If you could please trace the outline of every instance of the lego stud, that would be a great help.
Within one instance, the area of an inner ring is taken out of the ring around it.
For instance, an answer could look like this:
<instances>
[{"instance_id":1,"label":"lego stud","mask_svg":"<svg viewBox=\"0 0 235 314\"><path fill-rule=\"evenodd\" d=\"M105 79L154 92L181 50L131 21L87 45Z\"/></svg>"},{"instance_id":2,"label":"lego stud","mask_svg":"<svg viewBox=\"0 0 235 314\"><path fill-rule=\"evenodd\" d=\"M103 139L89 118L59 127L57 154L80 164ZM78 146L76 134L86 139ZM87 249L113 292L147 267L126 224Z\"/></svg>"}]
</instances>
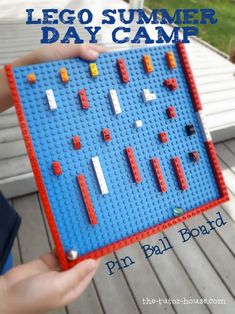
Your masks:
<instances>
[{"instance_id":1,"label":"lego stud","mask_svg":"<svg viewBox=\"0 0 235 314\"><path fill-rule=\"evenodd\" d=\"M142 127L143 125L142 120L136 120L135 122L135 126L137 129Z\"/></svg>"},{"instance_id":2,"label":"lego stud","mask_svg":"<svg viewBox=\"0 0 235 314\"><path fill-rule=\"evenodd\" d=\"M167 117L170 119L172 119L176 117L176 115L175 108L172 106L171 106L166 109Z\"/></svg>"},{"instance_id":3,"label":"lego stud","mask_svg":"<svg viewBox=\"0 0 235 314\"><path fill-rule=\"evenodd\" d=\"M67 259L70 261L71 261L75 260L78 256L78 252L72 249L69 251L68 251L66 255L67 255Z\"/></svg>"},{"instance_id":4,"label":"lego stud","mask_svg":"<svg viewBox=\"0 0 235 314\"><path fill-rule=\"evenodd\" d=\"M167 52L165 55L166 61L169 69L173 69L177 67L176 64L175 56L174 55L173 51L169 51L171 52Z\"/></svg>"},{"instance_id":5,"label":"lego stud","mask_svg":"<svg viewBox=\"0 0 235 314\"><path fill-rule=\"evenodd\" d=\"M61 68L59 72L60 72L61 81L64 83L65 83L69 82L69 78L68 73L66 69L67 68Z\"/></svg>"},{"instance_id":6,"label":"lego stud","mask_svg":"<svg viewBox=\"0 0 235 314\"><path fill-rule=\"evenodd\" d=\"M181 216L184 212L182 208L178 207L176 207L173 211L173 215L176 217Z\"/></svg>"},{"instance_id":7,"label":"lego stud","mask_svg":"<svg viewBox=\"0 0 235 314\"><path fill-rule=\"evenodd\" d=\"M150 55L145 55L142 57L142 61L144 69L146 73L150 73L153 72L154 69L152 63Z\"/></svg>"},{"instance_id":8,"label":"lego stud","mask_svg":"<svg viewBox=\"0 0 235 314\"><path fill-rule=\"evenodd\" d=\"M199 160L199 153L196 151L191 151L193 152L189 152L189 157L191 161L196 162Z\"/></svg>"},{"instance_id":9,"label":"lego stud","mask_svg":"<svg viewBox=\"0 0 235 314\"><path fill-rule=\"evenodd\" d=\"M158 137L161 143L164 143L168 142L167 132L160 132L158 135Z\"/></svg>"},{"instance_id":10,"label":"lego stud","mask_svg":"<svg viewBox=\"0 0 235 314\"><path fill-rule=\"evenodd\" d=\"M185 127L187 135L190 136L194 134L195 132L195 130L194 125L190 124L191 125L186 125Z\"/></svg>"},{"instance_id":11,"label":"lego stud","mask_svg":"<svg viewBox=\"0 0 235 314\"><path fill-rule=\"evenodd\" d=\"M91 63L89 64L90 74L92 78L96 78L97 77L99 73L98 68L96 64L97 63Z\"/></svg>"},{"instance_id":12,"label":"lego stud","mask_svg":"<svg viewBox=\"0 0 235 314\"><path fill-rule=\"evenodd\" d=\"M30 84L34 84L36 81L36 75L33 73L31 73L27 75L27 79Z\"/></svg>"}]
</instances>

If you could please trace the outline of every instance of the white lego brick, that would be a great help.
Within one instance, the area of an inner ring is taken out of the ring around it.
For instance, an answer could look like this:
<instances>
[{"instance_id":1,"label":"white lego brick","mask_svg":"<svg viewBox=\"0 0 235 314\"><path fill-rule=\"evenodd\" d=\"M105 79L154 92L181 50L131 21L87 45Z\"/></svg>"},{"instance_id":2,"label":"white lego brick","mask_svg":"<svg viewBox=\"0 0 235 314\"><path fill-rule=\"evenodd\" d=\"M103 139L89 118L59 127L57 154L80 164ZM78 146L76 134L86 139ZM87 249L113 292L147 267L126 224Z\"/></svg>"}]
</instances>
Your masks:
<instances>
[{"instance_id":1,"label":"white lego brick","mask_svg":"<svg viewBox=\"0 0 235 314\"><path fill-rule=\"evenodd\" d=\"M102 195L108 194L109 192L107 186L101 166L98 155L94 157L92 157L92 161L93 165L96 175L99 185L101 192Z\"/></svg>"},{"instance_id":2,"label":"white lego brick","mask_svg":"<svg viewBox=\"0 0 235 314\"><path fill-rule=\"evenodd\" d=\"M143 89L142 93L143 101L146 103L152 101L156 99L156 94L154 93L150 93L149 89Z\"/></svg>"},{"instance_id":3,"label":"white lego brick","mask_svg":"<svg viewBox=\"0 0 235 314\"><path fill-rule=\"evenodd\" d=\"M197 112L196 113L196 114L200 127L203 137L204 141L210 141L212 140L210 132L206 122L206 117L205 119L204 111L202 110Z\"/></svg>"},{"instance_id":4,"label":"white lego brick","mask_svg":"<svg viewBox=\"0 0 235 314\"><path fill-rule=\"evenodd\" d=\"M142 120L136 120L135 123L135 127L138 128L142 127L143 125Z\"/></svg>"},{"instance_id":5,"label":"white lego brick","mask_svg":"<svg viewBox=\"0 0 235 314\"><path fill-rule=\"evenodd\" d=\"M57 108L57 106L53 91L52 89L50 90L46 90L46 94L49 106L51 111L55 111Z\"/></svg>"},{"instance_id":6,"label":"white lego brick","mask_svg":"<svg viewBox=\"0 0 235 314\"><path fill-rule=\"evenodd\" d=\"M110 90L109 93L110 100L112 104L113 109L116 115L121 113L122 112L120 104L118 98L116 90Z\"/></svg>"}]
</instances>

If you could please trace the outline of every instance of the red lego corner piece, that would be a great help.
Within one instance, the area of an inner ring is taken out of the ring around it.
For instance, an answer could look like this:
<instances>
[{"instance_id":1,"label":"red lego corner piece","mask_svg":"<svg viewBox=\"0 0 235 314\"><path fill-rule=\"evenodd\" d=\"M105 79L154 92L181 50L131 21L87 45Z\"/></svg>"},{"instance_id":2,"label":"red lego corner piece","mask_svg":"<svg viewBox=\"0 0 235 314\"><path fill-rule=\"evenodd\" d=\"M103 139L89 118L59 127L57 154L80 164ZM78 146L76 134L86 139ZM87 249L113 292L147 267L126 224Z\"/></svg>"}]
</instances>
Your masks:
<instances>
[{"instance_id":1,"label":"red lego corner piece","mask_svg":"<svg viewBox=\"0 0 235 314\"><path fill-rule=\"evenodd\" d=\"M72 139L74 149L77 150L81 149L81 144L80 137L78 136L74 136Z\"/></svg>"},{"instance_id":2,"label":"red lego corner piece","mask_svg":"<svg viewBox=\"0 0 235 314\"><path fill-rule=\"evenodd\" d=\"M77 176L77 180L80 188L84 203L87 210L88 215L90 222L92 225L96 225L98 222L94 208L92 202L88 188L86 183L85 176L82 174L81 174Z\"/></svg>"},{"instance_id":3,"label":"red lego corner piece","mask_svg":"<svg viewBox=\"0 0 235 314\"><path fill-rule=\"evenodd\" d=\"M129 163L130 167L132 171L133 178L136 183L140 183L142 180L140 174L134 154L132 147L129 147L125 149L125 152L127 156Z\"/></svg>"},{"instance_id":4,"label":"red lego corner piece","mask_svg":"<svg viewBox=\"0 0 235 314\"><path fill-rule=\"evenodd\" d=\"M164 86L168 88L172 91L177 89L178 88L178 84L176 78L172 78L164 80Z\"/></svg>"},{"instance_id":5,"label":"red lego corner piece","mask_svg":"<svg viewBox=\"0 0 235 314\"><path fill-rule=\"evenodd\" d=\"M164 143L168 142L167 132L160 132L158 135L158 137L161 143Z\"/></svg>"},{"instance_id":6,"label":"red lego corner piece","mask_svg":"<svg viewBox=\"0 0 235 314\"><path fill-rule=\"evenodd\" d=\"M121 80L123 83L127 83L129 82L129 78L128 71L126 66L125 61L124 59L117 59L117 64Z\"/></svg>"},{"instance_id":7,"label":"red lego corner piece","mask_svg":"<svg viewBox=\"0 0 235 314\"><path fill-rule=\"evenodd\" d=\"M179 157L176 157L171 159L172 165L174 169L175 174L180 188L181 190L185 190L189 187L188 186L183 170Z\"/></svg>"},{"instance_id":8,"label":"red lego corner piece","mask_svg":"<svg viewBox=\"0 0 235 314\"><path fill-rule=\"evenodd\" d=\"M153 158L152 157L151 162L153 169L154 173L158 186L160 192L166 192L167 190L166 184L164 179L162 171L160 165L159 160L157 158Z\"/></svg>"},{"instance_id":9,"label":"red lego corner piece","mask_svg":"<svg viewBox=\"0 0 235 314\"><path fill-rule=\"evenodd\" d=\"M62 170L61 165L59 161L54 161L53 163L52 161L52 166L54 174L58 176L62 174Z\"/></svg>"},{"instance_id":10,"label":"red lego corner piece","mask_svg":"<svg viewBox=\"0 0 235 314\"><path fill-rule=\"evenodd\" d=\"M40 195L47 219L52 235L56 248L56 250L61 267L64 271L70 267L68 263L63 247L62 243L57 227L46 190L43 179L41 173L38 161L35 153L34 148L27 124L19 94L17 90L16 83L14 77L13 71L11 65L5 65L5 71L13 99L21 130L25 141L26 147L32 168L38 189Z\"/></svg>"},{"instance_id":11,"label":"red lego corner piece","mask_svg":"<svg viewBox=\"0 0 235 314\"><path fill-rule=\"evenodd\" d=\"M87 109L90 107L86 93L85 89L81 90L77 93L79 94L82 107L82 109L86 110Z\"/></svg>"},{"instance_id":12,"label":"red lego corner piece","mask_svg":"<svg viewBox=\"0 0 235 314\"><path fill-rule=\"evenodd\" d=\"M189 156L191 161L196 162L199 160L199 153L196 151L191 151L193 152L189 152Z\"/></svg>"},{"instance_id":13,"label":"red lego corner piece","mask_svg":"<svg viewBox=\"0 0 235 314\"><path fill-rule=\"evenodd\" d=\"M110 131L107 127L106 129L102 129L102 131L101 131L104 141L107 142L112 140L110 133Z\"/></svg>"},{"instance_id":14,"label":"red lego corner piece","mask_svg":"<svg viewBox=\"0 0 235 314\"><path fill-rule=\"evenodd\" d=\"M222 197L226 200L223 201L225 201L229 200L229 196L222 173L219 163L214 145L212 141L207 141L209 142L205 142L205 144L209 157L212 167L216 180L217 185L221 196Z\"/></svg>"},{"instance_id":15,"label":"red lego corner piece","mask_svg":"<svg viewBox=\"0 0 235 314\"><path fill-rule=\"evenodd\" d=\"M197 112L203 109L202 106L199 96L198 92L193 75L189 62L188 58L184 44L180 42L176 44L177 49L181 63L184 73L188 86L190 93L195 112Z\"/></svg>"},{"instance_id":16,"label":"red lego corner piece","mask_svg":"<svg viewBox=\"0 0 235 314\"><path fill-rule=\"evenodd\" d=\"M166 109L167 115L169 119L175 118L176 116L175 108L172 106L171 106Z\"/></svg>"}]
</instances>

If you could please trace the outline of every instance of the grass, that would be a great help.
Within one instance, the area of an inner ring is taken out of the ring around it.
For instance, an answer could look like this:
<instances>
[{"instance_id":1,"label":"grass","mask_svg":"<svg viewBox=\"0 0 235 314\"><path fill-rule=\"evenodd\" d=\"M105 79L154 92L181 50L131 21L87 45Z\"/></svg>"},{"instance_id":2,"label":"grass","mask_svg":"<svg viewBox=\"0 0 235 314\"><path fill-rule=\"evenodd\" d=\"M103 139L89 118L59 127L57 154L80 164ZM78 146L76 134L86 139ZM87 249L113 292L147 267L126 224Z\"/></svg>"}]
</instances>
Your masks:
<instances>
[{"instance_id":1,"label":"grass","mask_svg":"<svg viewBox=\"0 0 235 314\"><path fill-rule=\"evenodd\" d=\"M211 8L215 10L218 20L217 24L211 25L210 24L204 25L196 25L199 29L199 37L222 51L229 54L230 44L232 40L235 47L235 1L233 0L173 0L145 0L145 5L152 9L156 9L165 8L171 13L180 8L185 9L193 8L197 9L204 8Z\"/></svg>"}]
</instances>

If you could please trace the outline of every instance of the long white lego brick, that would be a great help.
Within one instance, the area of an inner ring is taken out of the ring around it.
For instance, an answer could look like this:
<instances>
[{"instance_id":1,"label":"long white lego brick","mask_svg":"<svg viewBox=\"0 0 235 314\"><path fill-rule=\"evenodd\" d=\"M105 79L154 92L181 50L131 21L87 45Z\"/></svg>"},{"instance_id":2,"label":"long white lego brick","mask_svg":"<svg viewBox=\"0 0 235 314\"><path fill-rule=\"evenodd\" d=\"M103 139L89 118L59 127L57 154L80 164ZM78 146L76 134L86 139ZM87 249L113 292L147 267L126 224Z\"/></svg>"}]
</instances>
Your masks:
<instances>
[{"instance_id":1,"label":"long white lego brick","mask_svg":"<svg viewBox=\"0 0 235 314\"><path fill-rule=\"evenodd\" d=\"M98 155L94 157L92 157L92 161L93 165L96 175L99 185L101 192L102 195L108 194L109 192L107 186L101 166Z\"/></svg>"},{"instance_id":2,"label":"long white lego brick","mask_svg":"<svg viewBox=\"0 0 235 314\"><path fill-rule=\"evenodd\" d=\"M203 110L196 112L197 117L200 127L201 131L203 135L204 141L210 141L212 140L210 132L208 127L206 121L205 117L204 112Z\"/></svg>"},{"instance_id":3,"label":"long white lego brick","mask_svg":"<svg viewBox=\"0 0 235 314\"><path fill-rule=\"evenodd\" d=\"M143 89L142 94L143 99L145 103L152 101L156 99L156 94L154 93L150 93L149 89Z\"/></svg>"},{"instance_id":4,"label":"long white lego brick","mask_svg":"<svg viewBox=\"0 0 235 314\"><path fill-rule=\"evenodd\" d=\"M110 90L109 93L110 100L114 111L116 115L121 113L122 112L120 104L118 98L116 90Z\"/></svg>"},{"instance_id":5,"label":"long white lego brick","mask_svg":"<svg viewBox=\"0 0 235 314\"><path fill-rule=\"evenodd\" d=\"M46 90L46 94L49 106L51 111L55 111L57 108L56 99L55 101L54 93L52 89L48 90Z\"/></svg>"}]
</instances>

